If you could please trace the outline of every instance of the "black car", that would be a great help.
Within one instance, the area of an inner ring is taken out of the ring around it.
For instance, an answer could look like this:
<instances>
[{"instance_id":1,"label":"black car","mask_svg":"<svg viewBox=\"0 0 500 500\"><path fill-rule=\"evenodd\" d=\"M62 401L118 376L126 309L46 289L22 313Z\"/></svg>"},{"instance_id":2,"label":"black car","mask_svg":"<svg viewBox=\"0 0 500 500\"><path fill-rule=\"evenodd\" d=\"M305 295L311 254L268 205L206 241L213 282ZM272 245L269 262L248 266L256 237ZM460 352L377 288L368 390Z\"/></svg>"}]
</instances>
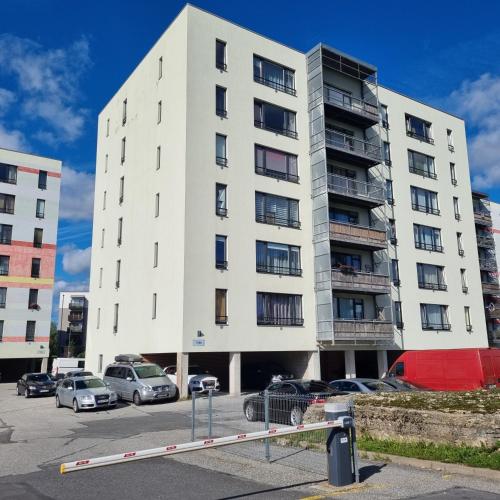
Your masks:
<instances>
[{"instance_id":1,"label":"black car","mask_svg":"<svg viewBox=\"0 0 500 500\"><path fill-rule=\"evenodd\" d=\"M270 383L293 379L295 375L284 369L281 365L274 363L269 363L261 362L263 363L242 364L242 387L258 389L267 387Z\"/></svg>"},{"instance_id":2,"label":"black car","mask_svg":"<svg viewBox=\"0 0 500 500\"><path fill-rule=\"evenodd\" d=\"M27 398L31 396L42 395L47 395L52 396L55 394L56 384L48 374L44 373L26 373L18 381L16 387L16 392L18 396L24 395Z\"/></svg>"},{"instance_id":3,"label":"black car","mask_svg":"<svg viewBox=\"0 0 500 500\"><path fill-rule=\"evenodd\" d=\"M325 382L316 380L288 380L280 382L272 383L267 388L269 395L269 418L270 422L289 425L301 425L304 414L308 407L313 404L324 403L327 398L339 395L346 394L334 389ZM257 394L251 395L244 400L243 409L247 420L252 421L265 421L265 393L262 391Z\"/></svg>"}]
</instances>

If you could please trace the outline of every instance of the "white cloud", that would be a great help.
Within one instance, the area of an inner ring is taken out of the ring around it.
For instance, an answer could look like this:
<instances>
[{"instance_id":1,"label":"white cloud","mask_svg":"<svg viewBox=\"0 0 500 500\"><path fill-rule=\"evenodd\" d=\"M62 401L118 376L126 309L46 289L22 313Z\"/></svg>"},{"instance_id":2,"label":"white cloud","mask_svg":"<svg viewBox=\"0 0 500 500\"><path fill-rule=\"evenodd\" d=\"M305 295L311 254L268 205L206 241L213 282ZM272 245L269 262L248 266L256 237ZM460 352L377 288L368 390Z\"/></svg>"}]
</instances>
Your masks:
<instances>
[{"instance_id":1,"label":"white cloud","mask_svg":"<svg viewBox=\"0 0 500 500\"><path fill-rule=\"evenodd\" d=\"M88 281L77 281L71 282L64 280L57 280L54 284L54 299L59 292L70 291L75 291L84 292L89 290L89 285Z\"/></svg>"},{"instance_id":2,"label":"white cloud","mask_svg":"<svg viewBox=\"0 0 500 500\"><path fill-rule=\"evenodd\" d=\"M93 213L94 183L94 175L90 173L78 171L70 167L64 166L62 172L61 196L60 209L60 218L74 221L91 220Z\"/></svg>"},{"instance_id":3,"label":"white cloud","mask_svg":"<svg viewBox=\"0 0 500 500\"><path fill-rule=\"evenodd\" d=\"M14 93L8 89L0 88L0 115L4 114L16 99Z\"/></svg>"},{"instance_id":4,"label":"white cloud","mask_svg":"<svg viewBox=\"0 0 500 500\"><path fill-rule=\"evenodd\" d=\"M60 247L59 252L63 254L62 262L63 270L67 273L73 275L88 271L90 267L91 253L91 246L84 249L77 248L73 246Z\"/></svg>"},{"instance_id":5,"label":"white cloud","mask_svg":"<svg viewBox=\"0 0 500 500\"><path fill-rule=\"evenodd\" d=\"M27 149L27 142L22 132L15 130L7 130L0 122L0 147L7 149L15 150L20 151Z\"/></svg>"}]
</instances>

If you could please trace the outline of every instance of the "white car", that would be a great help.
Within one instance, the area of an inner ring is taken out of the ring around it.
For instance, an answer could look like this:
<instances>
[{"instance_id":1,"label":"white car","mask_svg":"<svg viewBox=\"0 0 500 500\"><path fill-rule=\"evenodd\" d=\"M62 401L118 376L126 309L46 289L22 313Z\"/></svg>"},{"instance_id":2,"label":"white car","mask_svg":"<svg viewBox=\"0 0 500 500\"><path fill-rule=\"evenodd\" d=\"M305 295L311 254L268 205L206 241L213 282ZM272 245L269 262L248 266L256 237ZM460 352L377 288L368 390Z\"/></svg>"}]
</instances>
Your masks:
<instances>
[{"instance_id":1,"label":"white car","mask_svg":"<svg viewBox=\"0 0 500 500\"><path fill-rule=\"evenodd\" d=\"M189 393L195 392L202 393L207 393L211 389L215 392L220 391L220 386L218 378L204 371L198 365L191 365L188 369L188 389ZM177 385L177 370L176 365L171 365L164 368L165 374L171 379L173 383Z\"/></svg>"}]
</instances>

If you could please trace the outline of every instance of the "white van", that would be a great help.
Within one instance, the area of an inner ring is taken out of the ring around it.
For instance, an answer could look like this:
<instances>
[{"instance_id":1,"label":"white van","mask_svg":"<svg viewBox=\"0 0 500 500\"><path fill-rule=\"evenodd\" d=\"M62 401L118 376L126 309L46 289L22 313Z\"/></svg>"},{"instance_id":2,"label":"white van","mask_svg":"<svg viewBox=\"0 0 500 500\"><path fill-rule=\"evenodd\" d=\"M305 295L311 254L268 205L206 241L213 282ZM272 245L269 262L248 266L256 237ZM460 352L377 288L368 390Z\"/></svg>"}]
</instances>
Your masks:
<instances>
[{"instance_id":1,"label":"white van","mask_svg":"<svg viewBox=\"0 0 500 500\"><path fill-rule=\"evenodd\" d=\"M67 372L74 371L83 371L85 366L85 359L79 358L54 358L52 366L52 375L57 378L62 378Z\"/></svg>"}]
</instances>

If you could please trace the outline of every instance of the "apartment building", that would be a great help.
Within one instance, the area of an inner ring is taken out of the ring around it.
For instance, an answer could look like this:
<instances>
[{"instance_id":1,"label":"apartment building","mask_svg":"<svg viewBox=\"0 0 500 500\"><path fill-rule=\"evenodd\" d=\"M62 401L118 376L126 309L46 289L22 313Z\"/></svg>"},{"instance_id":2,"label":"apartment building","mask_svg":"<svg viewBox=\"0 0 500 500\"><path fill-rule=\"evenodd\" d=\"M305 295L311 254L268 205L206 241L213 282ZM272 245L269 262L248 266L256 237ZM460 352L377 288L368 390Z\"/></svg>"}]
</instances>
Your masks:
<instances>
[{"instance_id":1,"label":"apartment building","mask_svg":"<svg viewBox=\"0 0 500 500\"><path fill-rule=\"evenodd\" d=\"M61 161L0 148L0 370L3 380L15 380L21 373L46 369L49 351L49 341L57 232L61 169Z\"/></svg>"},{"instance_id":2,"label":"apartment building","mask_svg":"<svg viewBox=\"0 0 500 500\"><path fill-rule=\"evenodd\" d=\"M456 348L487 345L477 250L473 234L474 222L463 120L378 85L376 67L322 44L304 54L192 6L185 7L99 115L97 161L87 354L88 367L99 374L117 353L136 352L163 365L177 363L183 393L189 363L202 364L216 374L232 393L241 389L241 372L258 360L279 363L298 377L377 376L402 349Z\"/></svg>"},{"instance_id":3,"label":"apartment building","mask_svg":"<svg viewBox=\"0 0 500 500\"><path fill-rule=\"evenodd\" d=\"M61 292L59 298L58 321L58 357L70 357L79 355L85 352L87 323L88 319L88 302L89 292L74 291Z\"/></svg>"}]
</instances>

